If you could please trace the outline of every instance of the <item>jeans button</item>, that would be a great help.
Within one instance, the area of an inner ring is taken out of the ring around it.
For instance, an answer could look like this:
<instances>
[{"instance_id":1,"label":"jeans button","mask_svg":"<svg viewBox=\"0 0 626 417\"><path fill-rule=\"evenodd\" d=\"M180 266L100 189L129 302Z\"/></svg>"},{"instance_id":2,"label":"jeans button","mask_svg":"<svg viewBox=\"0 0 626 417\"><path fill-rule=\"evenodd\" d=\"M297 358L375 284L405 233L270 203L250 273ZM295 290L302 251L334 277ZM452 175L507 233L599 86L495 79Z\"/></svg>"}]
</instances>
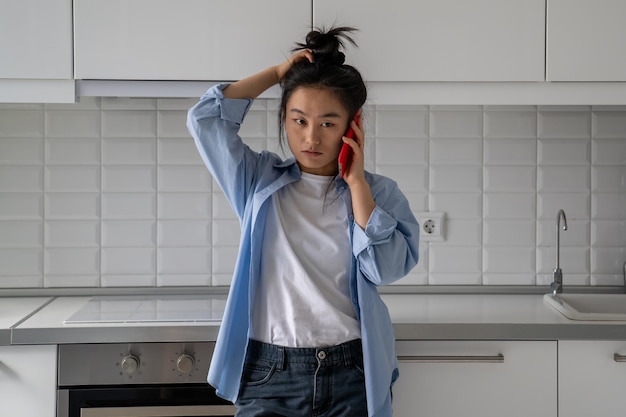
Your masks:
<instances>
[{"instance_id":1,"label":"jeans button","mask_svg":"<svg viewBox=\"0 0 626 417\"><path fill-rule=\"evenodd\" d=\"M317 356L319 360L324 360L326 357L326 355L325 351L319 351L317 355Z\"/></svg>"}]
</instances>

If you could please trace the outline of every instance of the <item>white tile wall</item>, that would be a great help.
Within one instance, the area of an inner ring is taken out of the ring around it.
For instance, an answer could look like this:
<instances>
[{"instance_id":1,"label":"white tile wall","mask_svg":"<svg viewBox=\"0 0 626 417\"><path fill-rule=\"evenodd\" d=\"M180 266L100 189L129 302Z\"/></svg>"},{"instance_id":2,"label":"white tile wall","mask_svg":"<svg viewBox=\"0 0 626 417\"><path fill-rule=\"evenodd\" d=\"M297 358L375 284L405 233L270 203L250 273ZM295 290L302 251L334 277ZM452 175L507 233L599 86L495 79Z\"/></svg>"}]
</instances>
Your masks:
<instances>
[{"instance_id":1,"label":"white tile wall","mask_svg":"<svg viewBox=\"0 0 626 417\"><path fill-rule=\"evenodd\" d=\"M220 190L206 170L185 127L186 112L196 99L86 98L74 105L0 104L0 288L167 286L229 285L239 242L239 223ZM366 168L395 178L416 211L445 211L448 219L445 242L422 242L420 263L399 285L548 285L554 267L556 214L561 207L566 211L569 229L561 233L561 264L567 285L622 285L621 267L626 258L626 106L366 106L364 111L367 135ZM266 148L282 154L277 139L277 101L256 101L240 133L254 149Z\"/></svg>"}]
</instances>

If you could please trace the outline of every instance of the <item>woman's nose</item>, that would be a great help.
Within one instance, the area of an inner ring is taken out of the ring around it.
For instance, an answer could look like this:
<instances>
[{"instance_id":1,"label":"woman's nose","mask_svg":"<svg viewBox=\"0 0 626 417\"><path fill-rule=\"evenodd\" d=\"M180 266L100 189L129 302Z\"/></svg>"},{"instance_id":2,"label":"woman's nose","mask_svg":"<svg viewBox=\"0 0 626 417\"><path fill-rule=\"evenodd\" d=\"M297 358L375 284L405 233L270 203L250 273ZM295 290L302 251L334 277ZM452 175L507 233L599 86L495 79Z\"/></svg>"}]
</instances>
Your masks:
<instances>
[{"instance_id":1,"label":"woman's nose","mask_svg":"<svg viewBox=\"0 0 626 417\"><path fill-rule=\"evenodd\" d=\"M311 127L305 132L306 136L305 139L307 143L316 144L320 142L319 138L318 131L315 127Z\"/></svg>"}]
</instances>

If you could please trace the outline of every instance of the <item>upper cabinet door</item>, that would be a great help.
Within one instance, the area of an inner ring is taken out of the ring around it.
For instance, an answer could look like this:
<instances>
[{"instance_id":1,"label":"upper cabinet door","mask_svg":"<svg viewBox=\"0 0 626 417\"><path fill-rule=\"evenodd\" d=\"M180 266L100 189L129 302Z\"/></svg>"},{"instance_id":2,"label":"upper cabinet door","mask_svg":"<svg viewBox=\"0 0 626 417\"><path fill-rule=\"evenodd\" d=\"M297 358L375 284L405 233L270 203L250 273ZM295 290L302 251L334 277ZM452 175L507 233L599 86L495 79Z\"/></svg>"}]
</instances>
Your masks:
<instances>
[{"instance_id":1,"label":"upper cabinet door","mask_svg":"<svg viewBox=\"0 0 626 417\"><path fill-rule=\"evenodd\" d=\"M545 71L545 0L416 0L412 1L390 0L385 2L374 0L314 0L314 26L342 25L353 26L359 29L355 36L359 45L358 50L348 52L348 60L360 70L368 81L544 81Z\"/></svg>"},{"instance_id":2,"label":"upper cabinet door","mask_svg":"<svg viewBox=\"0 0 626 417\"><path fill-rule=\"evenodd\" d=\"M72 0L5 0L0 2L0 58L2 62L0 66L0 78L11 79L72 79Z\"/></svg>"},{"instance_id":3,"label":"upper cabinet door","mask_svg":"<svg viewBox=\"0 0 626 417\"><path fill-rule=\"evenodd\" d=\"M311 0L85 0L74 0L75 32L75 70L77 79L172 80L232 80L241 78L286 59L295 41L302 41L311 27Z\"/></svg>"},{"instance_id":4,"label":"upper cabinet door","mask_svg":"<svg viewBox=\"0 0 626 417\"><path fill-rule=\"evenodd\" d=\"M626 81L626 55L624 44L626 37L626 2L622 0L548 0L548 14L547 81Z\"/></svg>"}]
</instances>

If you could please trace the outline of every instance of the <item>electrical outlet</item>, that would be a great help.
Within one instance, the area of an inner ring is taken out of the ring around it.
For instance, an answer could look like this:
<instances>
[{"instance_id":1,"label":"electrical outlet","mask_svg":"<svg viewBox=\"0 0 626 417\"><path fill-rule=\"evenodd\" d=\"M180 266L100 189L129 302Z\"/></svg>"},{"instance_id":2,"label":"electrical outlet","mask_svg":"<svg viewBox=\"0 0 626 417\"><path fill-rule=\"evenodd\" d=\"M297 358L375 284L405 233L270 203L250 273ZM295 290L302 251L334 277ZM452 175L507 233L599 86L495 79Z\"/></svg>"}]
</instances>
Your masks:
<instances>
[{"instance_id":1,"label":"electrical outlet","mask_svg":"<svg viewBox=\"0 0 626 417\"><path fill-rule=\"evenodd\" d=\"M445 212L439 211L435 212L421 212L415 213L417 219L420 226L420 241L445 241Z\"/></svg>"}]
</instances>

